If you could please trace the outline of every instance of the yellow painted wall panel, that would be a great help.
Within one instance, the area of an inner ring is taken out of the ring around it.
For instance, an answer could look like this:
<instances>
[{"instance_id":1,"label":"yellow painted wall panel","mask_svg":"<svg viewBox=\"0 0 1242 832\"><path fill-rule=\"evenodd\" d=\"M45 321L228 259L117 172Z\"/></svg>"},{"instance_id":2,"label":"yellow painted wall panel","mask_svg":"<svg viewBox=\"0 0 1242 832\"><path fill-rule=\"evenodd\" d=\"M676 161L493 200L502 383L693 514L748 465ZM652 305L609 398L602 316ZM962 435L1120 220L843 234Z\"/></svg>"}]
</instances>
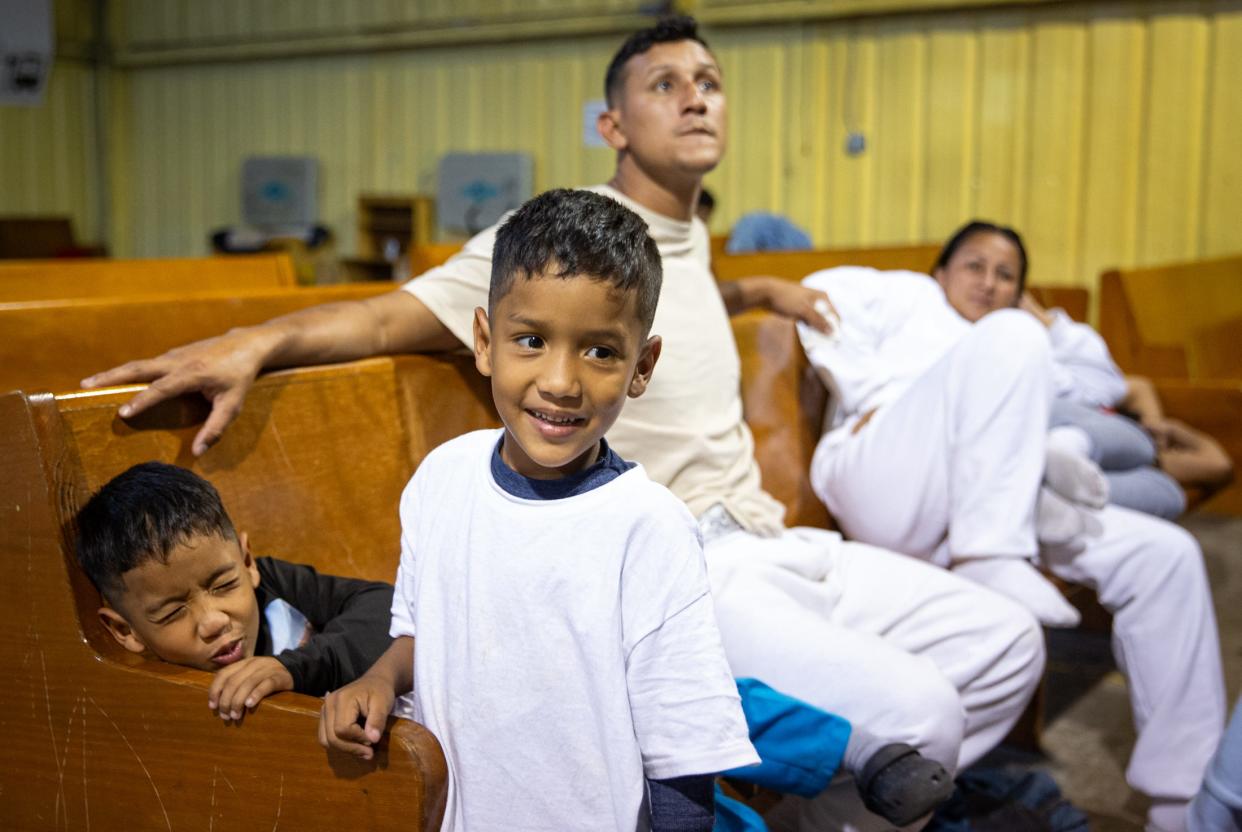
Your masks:
<instances>
[{"instance_id":1,"label":"yellow painted wall panel","mask_svg":"<svg viewBox=\"0 0 1242 832\"><path fill-rule=\"evenodd\" d=\"M1008 13L984 16L979 22L978 77L975 84L977 98L974 176L971 192L973 199L968 213L975 217L1020 227L1025 225L1025 161L1030 138L1028 98L1030 75L1030 34L1025 14Z\"/></svg>"},{"instance_id":2,"label":"yellow painted wall panel","mask_svg":"<svg viewBox=\"0 0 1242 832\"><path fill-rule=\"evenodd\" d=\"M1082 247L1078 275L1090 276L1118 263L1132 261L1136 253L1139 181L1144 141L1146 50L1146 29L1138 16L1120 15L1098 19L1089 23L1083 194Z\"/></svg>"},{"instance_id":3,"label":"yellow painted wall panel","mask_svg":"<svg viewBox=\"0 0 1242 832\"><path fill-rule=\"evenodd\" d=\"M921 105L927 95L927 39L916 23L876 23L876 48L877 76L873 94L876 104L875 130L869 137L868 163L875 167L875 210L870 218L864 239L868 243L889 243L921 234L921 211L925 199L926 139L926 108Z\"/></svg>"},{"instance_id":4,"label":"yellow painted wall panel","mask_svg":"<svg viewBox=\"0 0 1242 832\"><path fill-rule=\"evenodd\" d=\"M1204 16L1173 10L1173 12L1160 12L1152 16L1148 38L1149 70L1147 75L1148 97L1145 132L1147 138L1142 165L1139 230L1139 259L1149 263L1193 258L1198 252L1204 116L1206 99L1208 24Z\"/></svg>"},{"instance_id":5,"label":"yellow painted wall panel","mask_svg":"<svg viewBox=\"0 0 1242 832\"><path fill-rule=\"evenodd\" d=\"M933 26L934 33L929 39L927 62L927 87L922 100L926 131L926 154L923 177L925 183L920 214L898 241L945 238L972 214L976 199L974 185L977 180L975 146L979 136L977 111L979 100L978 88L980 40L975 29L947 22L941 26Z\"/></svg>"},{"instance_id":6,"label":"yellow painted wall panel","mask_svg":"<svg viewBox=\"0 0 1242 832\"><path fill-rule=\"evenodd\" d=\"M43 105L31 107L0 107L0 214L21 215L69 215L73 221L77 238L87 242L99 240L102 232L98 208L99 185L93 106L93 74L89 66L73 60L57 60L53 68Z\"/></svg>"},{"instance_id":7,"label":"yellow painted wall panel","mask_svg":"<svg viewBox=\"0 0 1242 832\"><path fill-rule=\"evenodd\" d=\"M1022 230L1034 257L1039 257L1038 274L1056 283L1075 282L1080 244L1082 141L1088 115L1084 106L1085 55L1086 40L1084 27L1074 21L1055 20L1037 22L1032 35L1031 60L1032 75L1029 102L1030 143L1026 154L1028 185Z\"/></svg>"},{"instance_id":8,"label":"yellow painted wall panel","mask_svg":"<svg viewBox=\"0 0 1242 832\"><path fill-rule=\"evenodd\" d=\"M724 231L745 211L783 212L826 247L911 242L939 238L973 215L1016 225L1030 240L1034 281L1092 284L1099 268L1242 251L1242 54L1242 12L1236 0L1083 1L834 19L821 1L803 3L809 16L706 29L724 68L731 115L730 153L707 181L721 199L713 230ZM599 96L603 68L622 35L616 33L556 39L393 49L116 69L101 87L108 91L109 225L114 252L134 256L202 254L209 230L238 221L240 165L248 154L307 154L321 160L320 217L338 234L340 251L353 251L358 194L430 192L439 156L454 150L517 150L533 155L536 187L589 184L611 175L612 153L582 146L582 104ZM621 0L360 0L346 4L331 0L114 0L109 17L119 49L180 48L282 39L324 39L448 26L455 20L621 19L633 5ZM0 113L1 206L63 204L89 230L101 223L88 120L91 72L80 66L77 77L59 73L56 105L30 118ZM703 16L730 9L761 15L761 3L700 0ZM845 149L850 130L864 134L866 150L850 156Z\"/></svg>"},{"instance_id":9,"label":"yellow painted wall panel","mask_svg":"<svg viewBox=\"0 0 1242 832\"><path fill-rule=\"evenodd\" d=\"M1206 133L1207 145L1203 168L1204 198L1200 224L1200 253L1206 256L1218 256L1242 251L1239 228L1242 215L1242 8L1234 7L1214 15L1210 48L1208 125Z\"/></svg>"}]
</instances>

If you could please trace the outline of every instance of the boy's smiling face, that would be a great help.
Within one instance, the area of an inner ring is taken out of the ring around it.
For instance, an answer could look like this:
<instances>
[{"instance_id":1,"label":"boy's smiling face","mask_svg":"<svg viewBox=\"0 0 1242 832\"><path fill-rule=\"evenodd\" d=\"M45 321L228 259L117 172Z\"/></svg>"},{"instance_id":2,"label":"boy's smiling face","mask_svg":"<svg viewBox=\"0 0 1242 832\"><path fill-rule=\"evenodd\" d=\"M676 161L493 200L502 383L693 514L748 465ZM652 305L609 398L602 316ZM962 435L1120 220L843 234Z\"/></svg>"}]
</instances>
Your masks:
<instances>
[{"instance_id":1,"label":"boy's smiling face","mask_svg":"<svg viewBox=\"0 0 1242 832\"><path fill-rule=\"evenodd\" d=\"M661 348L658 336L645 339L637 316L635 292L619 290L607 281L586 276L518 278L496 304L490 320L482 308L476 309L474 328L476 364L480 372L492 379L493 398L506 430L501 457L515 472L533 479L552 479L574 474L590 466L598 457L599 441L619 416L626 398L643 394Z\"/></svg>"},{"instance_id":2,"label":"boy's smiling face","mask_svg":"<svg viewBox=\"0 0 1242 832\"><path fill-rule=\"evenodd\" d=\"M212 672L254 654L259 630L259 611L254 589L259 585L259 571L249 551L246 535L241 532L236 540L217 535L199 535L173 548L165 564L154 558L123 574L124 587L116 609L105 607L98 611L106 627L127 650L138 653L148 650L165 661Z\"/></svg>"}]
</instances>

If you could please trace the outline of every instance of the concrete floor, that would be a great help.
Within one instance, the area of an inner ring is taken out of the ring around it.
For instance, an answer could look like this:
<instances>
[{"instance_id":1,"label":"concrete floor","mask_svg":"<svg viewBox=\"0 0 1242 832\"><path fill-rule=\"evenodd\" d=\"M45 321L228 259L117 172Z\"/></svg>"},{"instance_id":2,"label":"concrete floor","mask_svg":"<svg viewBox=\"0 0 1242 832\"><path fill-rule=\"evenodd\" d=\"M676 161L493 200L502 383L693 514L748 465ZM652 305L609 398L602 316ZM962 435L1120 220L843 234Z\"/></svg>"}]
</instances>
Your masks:
<instances>
[{"instance_id":1,"label":"concrete floor","mask_svg":"<svg viewBox=\"0 0 1242 832\"><path fill-rule=\"evenodd\" d=\"M1050 685L1043 746L1048 768L1072 802L1092 815L1092 829L1104 832L1128 832L1141 829L1146 805L1124 782L1124 769L1134 737L1125 683L1112 662L1107 634L1078 632L1049 634ZM1213 515L1190 515L1181 522L1201 543L1212 585L1223 654L1228 700L1231 706L1242 689L1242 518Z\"/></svg>"}]
</instances>

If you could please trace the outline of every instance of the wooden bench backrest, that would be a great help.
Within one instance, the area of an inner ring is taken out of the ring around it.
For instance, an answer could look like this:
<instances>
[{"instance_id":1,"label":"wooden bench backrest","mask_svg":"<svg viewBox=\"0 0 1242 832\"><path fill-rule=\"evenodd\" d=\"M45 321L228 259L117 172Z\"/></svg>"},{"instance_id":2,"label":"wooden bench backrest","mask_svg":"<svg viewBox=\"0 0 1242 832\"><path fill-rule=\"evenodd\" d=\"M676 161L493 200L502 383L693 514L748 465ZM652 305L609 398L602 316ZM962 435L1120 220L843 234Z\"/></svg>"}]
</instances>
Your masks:
<instances>
[{"instance_id":1,"label":"wooden bench backrest","mask_svg":"<svg viewBox=\"0 0 1242 832\"><path fill-rule=\"evenodd\" d=\"M941 248L933 243L917 245L865 248L832 249L786 252L766 252L732 255L725 254L713 260L713 270L718 280L731 280L756 275L770 275L798 281L815 271L846 265L867 266L883 270L907 270L927 273Z\"/></svg>"},{"instance_id":2,"label":"wooden bench backrest","mask_svg":"<svg viewBox=\"0 0 1242 832\"><path fill-rule=\"evenodd\" d=\"M276 316L318 304L369 297L391 290L388 284L349 284L330 287L270 289L122 298L101 298L0 304L0 392L14 389L60 391L77 389L81 378L134 359L151 357L191 341L218 335L235 326L256 324Z\"/></svg>"},{"instance_id":3,"label":"wooden bench backrest","mask_svg":"<svg viewBox=\"0 0 1242 832\"><path fill-rule=\"evenodd\" d=\"M1242 319L1242 255L1231 257L1171 264L1148 268L1106 271L1101 277L1100 328L1121 367L1130 372L1162 377L1216 377L1212 373L1222 362L1214 355L1200 356L1194 351L1199 331L1228 325L1229 320ZM1209 334L1202 339L1200 349L1213 350L1216 342ZM1225 367L1231 366L1231 361L1224 359Z\"/></svg>"},{"instance_id":4,"label":"wooden bench backrest","mask_svg":"<svg viewBox=\"0 0 1242 832\"><path fill-rule=\"evenodd\" d=\"M419 276L426 271L445 262L463 248L461 243L438 243L413 246L409 249L408 257L410 266L409 277Z\"/></svg>"},{"instance_id":5,"label":"wooden bench backrest","mask_svg":"<svg viewBox=\"0 0 1242 832\"><path fill-rule=\"evenodd\" d=\"M384 359L273 374L257 381L243 412L221 442L199 460L189 454L189 443L207 408L197 396L170 401L127 423L114 413L133 388L61 395L0 395L0 448L7 466L0 489L0 579L11 595L0 616L11 635L0 647L10 678L0 689L0 709L35 714L9 723L0 789L23 799L0 801L0 828L40 828L54 811L70 813L71 825L82 825L86 808L98 827L154 828L195 825L216 814L281 823L297 829L340 829L365 816L372 827L435 829L445 786L444 760L430 734L409 723L398 723L375 766L326 756L316 745L317 701L288 693L270 699L239 729L227 729L205 708L209 674L133 656L114 643L94 616L101 599L72 561L72 518L85 497L111 477L139 461L158 459L188 466L216 483L238 528L249 531L256 551L313 564L322 571L391 580L399 555L398 499L405 482L425 451L459 432L496 424L485 385L465 355ZM386 769L382 776L359 777L377 766Z\"/></svg>"},{"instance_id":6,"label":"wooden bench backrest","mask_svg":"<svg viewBox=\"0 0 1242 832\"><path fill-rule=\"evenodd\" d=\"M70 217L0 217L0 259L53 257L63 252L72 250L76 246Z\"/></svg>"},{"instance_id":7,"label":"wooden bench backrest","mask_svg":"<svg viewBox=\"0 0 1242 832\"><path fill-rule=\"evenodd\" d=\"M749 312L733 318L733 329L742 365L742 392L744 416L755 438L755 455L760 467L763 487L786 507L786 526L834 527L827 510L811 489L809 475L811 458L822 431L827 391L809 365L793 324L790 320L765 312Z\"/></svg>"},{"instance_id":8,"label":"wooden bench backrest","mask_svg":"<svg viewBox=\"0 0 1242 832\"><path fill-rule=\"evenodd\" d=\"M1088 290L1082 287L1038 285L1033 285L1028 288L1037 301L1047 309L1061 308L1075 321L1084 322L1088 320L1090 296Z\"/></svg>"},{"instance_id":9,"label":"wooden bench backrest","mask_svg":"<svg viewBox=\"0 0 1242 832\"><path fill-rule=\"evenodd\" d=\"M225 290L292 287L297 284L292 262L287 254L254 255L200 258L138 260L91 259L0 261L0 303L94 297L111 297L153 294L179 294Z\"/></svg>"}]
</instances>

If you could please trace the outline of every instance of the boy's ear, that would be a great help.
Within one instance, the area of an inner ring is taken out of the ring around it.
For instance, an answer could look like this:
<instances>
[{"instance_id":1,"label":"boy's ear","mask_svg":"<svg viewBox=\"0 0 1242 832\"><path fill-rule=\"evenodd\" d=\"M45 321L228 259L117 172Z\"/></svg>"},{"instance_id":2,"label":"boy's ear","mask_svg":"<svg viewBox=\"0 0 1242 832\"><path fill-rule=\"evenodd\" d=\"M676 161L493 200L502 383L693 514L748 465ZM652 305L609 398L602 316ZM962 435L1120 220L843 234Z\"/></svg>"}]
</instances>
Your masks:
<instances>
[{"instance_id":1,"label":"boy's ear","mask_svg":"<svg viewBox=\"0 0 1242 832\"><path fill-rule=\"evenodd\" d=\"M645 391L649 383L662 349L662 340L659 335L649 337L643 346L628 389L628 396L634 398L641 396Z\"/></svg>"},{"instance_id":2,"label":"boy's ear","mask_svg":"<svg viewBox=\"0 0 1242 832\"><path fill-rule=\"evenodd\" d=\"M621 126L619 109L611 108L600 113L597 117L597 132L613 150L622 151L628 147L628 141Z\"/></svg>"},{"instance_id":3,"label":"boy's ear","mask_svg":"<svg viewBox=\"0 0 1242 832\"><path fill-rule=\"evenodd\" d=\"M486 311L481 307L476 307L473 324L474 346L474 351L476 367L483 376L488 377L492 375L490 356L491 333L489 320Z\"/></svg>"},{"instance_id":4,"label":"boy's ear","mask_svg":"<svg viewBox=\"0 0 1242 832\"><path fill-rule=\"evenodd\" d=\"M258 588L260 581L260 574L257 567L257 563L250 550L248 536L246 532L238 532L238 542L242 557L244 567L248 575L253 588Z\"/></svg>"},{"instance_id":5,"label":"boy's ear","mask_svg":"<svg viewBox=\"0 0 1242 832\"><path fill-rule=\"evenodd\" d=\"M933 270L932 275L933 278L937 283L943 289L945 285L944 274L944 267L938 267Z\"/></svg>"},{"instance_id":6,"label":"boy's ear","mask_svg":"<svg viewBox=\"0 0 1242 832\"><path fill-rule=\"evenodd\" d=\"M114 638L119 643L128 651L140 654L146 651L146 645L137 635L126 619L118 612L108 606L104 606L97 611L103 625Z\"/></svg>"}]
</instances>

